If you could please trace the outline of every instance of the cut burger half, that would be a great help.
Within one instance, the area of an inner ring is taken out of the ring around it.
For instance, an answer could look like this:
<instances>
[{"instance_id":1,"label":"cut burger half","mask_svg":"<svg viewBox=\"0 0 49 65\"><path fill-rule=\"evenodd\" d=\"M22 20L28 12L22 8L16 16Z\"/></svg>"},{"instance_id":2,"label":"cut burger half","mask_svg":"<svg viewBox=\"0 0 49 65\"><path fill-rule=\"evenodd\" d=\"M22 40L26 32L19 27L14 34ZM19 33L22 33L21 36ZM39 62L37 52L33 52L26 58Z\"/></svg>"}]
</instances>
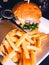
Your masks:
<instances>
[{"instance_id":1,"label":"cut burger half","mask_svg":"<svg viewBox=\"0 0 49 65\"><path fill-rule=\"evenodd\" d=\"M13 13L16 19L17 19L16 22L18 24L22 27L21 28L25 29L29 29L32 30L38 27L39 22L40 23L39 19L42 17L42 13L39 7L35 4L30 2L31 3L25 2L20 3L16 4L12 10Z\"/></svg>"}]
</instances>

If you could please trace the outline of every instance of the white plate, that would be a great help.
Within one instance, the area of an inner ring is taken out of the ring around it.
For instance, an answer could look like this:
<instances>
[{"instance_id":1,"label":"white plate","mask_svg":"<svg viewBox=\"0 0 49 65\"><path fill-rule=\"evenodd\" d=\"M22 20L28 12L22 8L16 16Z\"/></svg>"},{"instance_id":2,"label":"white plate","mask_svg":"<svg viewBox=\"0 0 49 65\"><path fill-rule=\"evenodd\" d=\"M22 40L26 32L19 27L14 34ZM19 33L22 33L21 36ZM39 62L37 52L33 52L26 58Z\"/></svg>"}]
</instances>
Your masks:
<instances>
[{"instance_id":1,"label":"white plate","mask_svg":"<svg viewBox=\"0 0 49 65\"><path fill-rule=\"evenodd\" d=\"M43 17L40 18L39 30L41 32L45 32L43 33L49 34L49 20Z\"/></svg>"},{"instance_id":2,"label":"white plate","mask_svg":"<svg viewBox=\"0 0 49 65\"><path fill-rule=\"evenodd\" d=\"M49 55L49 42L48 40L46 44L45 41L43 45L42 43L42 51L37 54L36 55L36 60L37 58L36 63L38 65ZM39 25L39 31L47 34L49 33L49 20L46 19L42 17L43 18L40 18L41 23ZM10 60L12 59L8 59L4 65L17 65ZM0 54L2 55L1 51Z\"/></svg>"}]
</instances>

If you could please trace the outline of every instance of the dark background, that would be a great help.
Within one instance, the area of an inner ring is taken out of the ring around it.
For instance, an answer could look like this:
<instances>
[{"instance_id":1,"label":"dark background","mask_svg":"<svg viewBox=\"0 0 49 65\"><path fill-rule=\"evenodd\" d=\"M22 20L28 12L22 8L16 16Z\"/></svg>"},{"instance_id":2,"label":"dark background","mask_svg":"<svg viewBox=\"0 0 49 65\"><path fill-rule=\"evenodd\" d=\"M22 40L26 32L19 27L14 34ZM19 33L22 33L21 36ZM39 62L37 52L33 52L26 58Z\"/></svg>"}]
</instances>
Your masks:
<instances>
[{"instance_id":1,"label":"dark background","mask_svg":"<svg viewBox=\"0 0 49 65\"><path fill-rule=\"evenodd\" d=\"M49 55L43 60L44 61L39 64L40 65L49 65Z\"/></svg>"},{"instance_id":2,"label":"dark background","mask_svg":"<svg viewBox=\"0 0 49 65\"><path fill-rule=\"evenodd\" d=\"M23 0L8 0L8 2L3 2L3 0L0 0L0 4L2 5L2 9L12 9L16 3L17 4L19 2L25 1ZM42 16L48 19L49 19L49 0L47 0L48 6L47 5L47 10L46 11L42 11ZM40 0L31 0L29 1L36 3L39 7L41 5L39 1Z\"/></svg>"}]
</instances>

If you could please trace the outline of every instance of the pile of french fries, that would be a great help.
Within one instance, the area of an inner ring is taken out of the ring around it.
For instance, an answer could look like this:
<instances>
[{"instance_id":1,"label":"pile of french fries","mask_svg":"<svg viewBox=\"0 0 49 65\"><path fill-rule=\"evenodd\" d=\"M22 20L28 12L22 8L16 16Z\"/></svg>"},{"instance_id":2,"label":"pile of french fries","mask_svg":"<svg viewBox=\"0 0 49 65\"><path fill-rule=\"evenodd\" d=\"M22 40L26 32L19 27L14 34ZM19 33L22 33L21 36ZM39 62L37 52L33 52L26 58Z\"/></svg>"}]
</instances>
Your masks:
<instances>
[{"instance_id":1,"label":"pile of french fries","mask_svg":"<svg viewBox=\"0 0 49 65\"><path fill-rule=\"evenodd\" d=\"M27 32L27 33L17 29L13 29L15 30L10 31L5 37L2 43L0 48L3 54L4 54L4 59L3 57L2 64L4 65L8 58L9 60L9 58L14 62L15 62L19 65L36 65L36 62L35 53L41 51L41 41L42 39L47 37L47 35L43 33L39 33L38 30L39 29L32 30L34 31Z\"/></svg>"}]
</instances>

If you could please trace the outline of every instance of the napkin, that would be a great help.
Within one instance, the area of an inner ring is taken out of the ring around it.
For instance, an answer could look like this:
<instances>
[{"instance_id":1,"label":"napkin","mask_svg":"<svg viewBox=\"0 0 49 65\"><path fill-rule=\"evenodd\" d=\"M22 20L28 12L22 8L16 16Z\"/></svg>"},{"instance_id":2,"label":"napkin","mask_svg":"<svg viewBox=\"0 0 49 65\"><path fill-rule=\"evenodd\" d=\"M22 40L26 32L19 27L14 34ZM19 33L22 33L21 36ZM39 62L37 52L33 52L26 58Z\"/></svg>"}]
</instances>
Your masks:
<instances>
[{"instance_id":1,"label":"napkin","mask_svg":"<svg viewBox=\"0 0 49 65\"><path fill-rule=\"evenodd\" d=\"M46 33L44 34L49 34L49 20L43 17L40 18L39 30L41 32Z\"/></svg>"},{"instance_id":2,"label":"napkin","mask_svg":"<svg viewBox=\"0 0 49 65\"><path fill-rule=\"evenodd\" d=\"M11 59L8 59L5 63L4 65L18 65L14 63L13 63Z\"/></svg>"}]
</instances>

